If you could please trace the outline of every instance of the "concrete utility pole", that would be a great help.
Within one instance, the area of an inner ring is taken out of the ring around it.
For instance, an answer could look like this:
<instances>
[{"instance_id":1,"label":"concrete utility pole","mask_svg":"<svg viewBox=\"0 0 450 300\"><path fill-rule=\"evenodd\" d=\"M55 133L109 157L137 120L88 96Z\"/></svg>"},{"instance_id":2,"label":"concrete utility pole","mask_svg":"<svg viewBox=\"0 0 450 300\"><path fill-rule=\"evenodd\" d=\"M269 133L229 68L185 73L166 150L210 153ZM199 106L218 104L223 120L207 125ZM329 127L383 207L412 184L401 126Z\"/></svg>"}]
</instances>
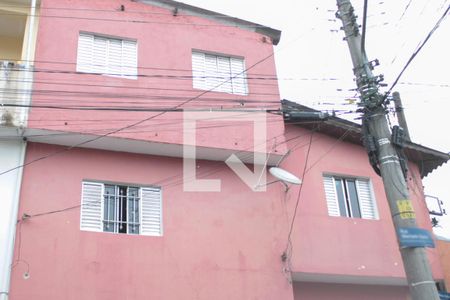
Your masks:
<instances>
[{"instance_id":1,"label":"concrete utility pole","mask_svg":"<svg viewBox=\"0 0 450 300\"><path fill-rule=\"evenodd\" d=\"M394 92L392 95L393 100L395 105L395 110L397 114L397 117L399 125L404 129L404 134L405 138L409 141L411 141L405 115L403 105L401 100L400 95L398 92Z\"/></svg>"},{"instance_id":2,"label":"concrete utility pole","mask_svg":"<svg viewBox=\"0 0 450 300\"><path fill-rule=\"evenodd\" d=\"M386 117L386 110L383 105L385 97L378 92L379 82L383 79L372 74L373 67L379 63L368 62L366 55L362 50L361 37L352 5L349 0L337 0L338 11L336 16L342 20L345 36L351 55L358 88L361 95L361 104L363 111L364 142L368 152L372 166L382 177L394 224L411 295L413 300L440 300L425 250L423 246L401 246L401 231L416 230L417 226L413 210L397 150L399 146L393 145L393 141Z\"/></svg>"}]
</instances>

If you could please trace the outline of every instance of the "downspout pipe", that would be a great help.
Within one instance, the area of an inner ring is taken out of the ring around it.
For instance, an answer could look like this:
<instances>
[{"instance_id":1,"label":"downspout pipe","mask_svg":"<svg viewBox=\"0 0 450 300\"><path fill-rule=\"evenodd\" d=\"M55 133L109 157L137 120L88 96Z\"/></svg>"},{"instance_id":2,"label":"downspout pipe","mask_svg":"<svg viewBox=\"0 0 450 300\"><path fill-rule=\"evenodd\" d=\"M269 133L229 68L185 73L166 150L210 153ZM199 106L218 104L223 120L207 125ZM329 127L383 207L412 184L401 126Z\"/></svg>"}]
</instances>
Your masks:
<instances>
[{"instance_id":1,"label":"downspout pipe","mask_svg":"<svg viewBox=\"0 0 450 300\"><path fill-rule=\"evenodd\" d=\"M6 240L7 242L4 248L5 254L4 259L6 260L6 264L3 264L6 266L5 270L0 270L5 273L1 277L2 279L0 283L0 300L8 300L10 288L12 267L13 265L15 239L16 228L18 217L19 204L20 194L23 172L23 168L19 168L16 172L16 183L12 200L12 204L10 208L9 214L8 227L9 227L7 236ZM19 158L21 165L24 162L26 153L27 142L21 141L18 147L20 147L20 154Z\"/></svg>"}]
</instances>

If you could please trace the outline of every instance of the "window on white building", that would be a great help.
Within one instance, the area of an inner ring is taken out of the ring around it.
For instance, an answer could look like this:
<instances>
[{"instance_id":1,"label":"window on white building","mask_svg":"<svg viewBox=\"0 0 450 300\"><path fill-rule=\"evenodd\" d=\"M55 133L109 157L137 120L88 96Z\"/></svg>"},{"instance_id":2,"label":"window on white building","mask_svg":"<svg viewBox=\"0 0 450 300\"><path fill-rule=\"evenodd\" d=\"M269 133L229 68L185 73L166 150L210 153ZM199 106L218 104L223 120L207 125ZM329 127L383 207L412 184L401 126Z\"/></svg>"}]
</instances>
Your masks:
<instances>
[{"instance_id":1,"label":"window on white building","mask_svg":"<svg viewBox=\"0 0 450 300\"><path fill-rule=\"evenodd\" d=\"M342 177L340 176L324 175L323 178L327 204L328 208L328 212L330 216L338 216L354 218L373 219L378 219L378 214L375 199L372 190L370 180L366 179Z\"/></svg>"},{"instance_id":2,"label":"window on white building","mask_svg":"<svg viewBox=\"0 0 450 300\"><path fill-rule=\"evenodd\" d=\"M77 66L77 71L80 72L101 74L134 79L137 77L137 42L130 40L111 38L85 33L80 33L78 43Z\"/></svg>"},{"instance_id":3,"label":"window on white building","mask_svg":"<svg viewBox=\"0 0 450 300\"><path fill-rule=\"evenodd\" d=\"M244 58L239 58L210 54L197 51L192 51L193 84L194 88L205 90L212 90L218 92L222 92L241 95L247 95L248 93L247 83L245 69Z\"/></svg>"},{"instance_id":4,"label":"window on white building","mask_svg":"<svg viewBox=\"0 0 450 300\"><path fill-rule=\"evenodd\" d=\"M82 184L81 218L80 225L81 230L105 232L162 236L162 204L161 189L154 187L142 187L111 184L84 181Z\"/></svg>"}]
</instances>

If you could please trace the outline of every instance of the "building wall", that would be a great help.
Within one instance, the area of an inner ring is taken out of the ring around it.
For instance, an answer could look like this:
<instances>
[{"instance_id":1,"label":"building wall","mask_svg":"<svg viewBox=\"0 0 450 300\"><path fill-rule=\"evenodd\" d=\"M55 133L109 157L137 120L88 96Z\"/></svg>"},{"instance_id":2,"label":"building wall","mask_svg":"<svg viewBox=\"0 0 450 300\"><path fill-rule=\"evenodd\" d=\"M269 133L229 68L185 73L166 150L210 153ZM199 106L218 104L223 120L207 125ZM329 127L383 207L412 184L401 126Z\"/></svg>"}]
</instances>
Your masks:
<instances>
[{"instance_id":1,"label":"building wall","mask_svg":"<svg viewBox=\"0 0 450 300\"><path fill-rule=\"evenodd\" d=\"M303 180L301 195L292 233L292 270L301 277L310 274L320 279L320 275L344 274L349 276L366 277L368 281L373 281L373 277L379 277L394 282L404 281L405 275L392 221L381 178L373 171L369 163L365 149L357 145L343 141L339 143L336 138L317 133L312 135L312 145L309 153L307 172ZM358 218L332 217L328 215L328 211L322 177L324 172L355 177L371 178L380 220L369 220ZM311 131L296 126L288 125L286 136L289 149L294 149L280 166L301 178L307 154ZM418 182L418 186L410 181L410 197L413 203L419 227L432 231L421 190L420 177L415 166L411 164L410 168ZM299 190L299 187L292 187L286 197L286 206L287 216L291 220ZM442 278L442 272L435 249L427 249L435 278Z\"/></svg>"},{"instance_id":2,"label":"building wall","mask_svg":"<svg viewBox=\"0 0 450 300\"><path fill-rule=\"evenodd\" d=\"M294 283L294 300L317 300L322 299L345 300L362 300L360 299L369 300L406 300L410 299L407 287L389 286L367 285L329 284L325 283Z\"/></svg>"},{"instance_id":3,"label":"building wall","mask_svg":"<svg viewBox=\"0 0 450 300\"><path fill-rule=\"evenodd\" d=\"M25 168L22 188L19 215L41 215L19 222L17 234L21 242L16 243L15 256L20 262L13 269L11 299L96 299L111 298L113 294L123 298L191 299L292 299L292 288L287 279L286 266L292 269L295 281L301 275L315 275L316 284L296 283L305 292L295 295L301 299L325 299L315 295L342 291L342 296L356 290L351 299L376 288L363 285L383 278L379 289L393 298L404 294L404 288L393 286L404 281L404 273L392 224L380 180L367 165L364 149L346 142L337 143L336 139L315 132L308 162L310 169L304 178L302 192L292 234L292 257L289 267L281 262L281 255L288 245L287 235L299 187L292 186L286 194L281 184L268 185L268 192L254 193L231 171L220 162L199 161L197 171L209 178L221 178L222 190L217 193L183 192L181 183L182 163L180 159L83 149L74 149L29 165ZM82 180L89 180L146 185L161 184L163 193L163 216L164 236L151 237L79 231L81 184ZM322 172L331 172L346 175L371 177L374 188L380 220L368 220L333 217L328 217L322 181ZM297 127L288 126L287 137L293 143L289 145L291 153L282 163L282 167L301 177L311 132ZM59 146L29 143L26 162L63 150ZM340 279L358 278L358 285L348 281L346 285L332 285L328 292L316 285L331 275L339 275ZM429 248L428 252L436 280L443 277L436 251ZM420 226L427 227L426 214L412 191L411 198L414 203ZM23 274L28 271L31 277L25 280Z\"/></svg>"},{"instance_id":4,"label":"building wall","mask_svg":"<svg viewBox=\"0 0 450 300\"><path fill-rule=\"evenodd\" d=\"M33 105L116 107L161 109L172 108L188 100L181 108L200 109L213 109L280 108L279 95L273 52L273 45L260 34L249 30L223 24L203 18L183 15L173 16L171 11L137 2L127 1L79 0L75 1L61 0L43 0L36 55L37 69L57 71L56 73L38 72L35 79ZM76 72L78 36L80 32L137 40L138 48L138 79L126 79L103 75L92 75ZM97 134L111 131L144 119L155 117L159 112L94 111L33 109L30 116L29 127ZM192 50L197 50L245 58L249 78L249 95L240 95L205 91L192 88ZM112 134L114 136L180 144L182 140L182 114L171 112L144 122L135 127ZM252 145L252 126L248 123L232 126L225 122L209 122L209 133L199 132L198 145L219 148L244 150ZM277 143L282 142L284 125L281 116L268 115L269 138L278 137ZM48 14L57 15L63 18L44 17ZM47 10L47 8L56 7L69 9ZM123 3L125 11L118 11ZM283 150L283 144L278 150Z\"/></svg>"},{"instance_id":5,"label":"building wall","mask_svg":"<svg viewBox=\"0 0 450 300\"><path fill-rule=\"evenodd\" d=\"M439 252L440 260L443 269L445 282L445 286L448 292L449 290L450 292L450 241L446 240L437 240L437 248Z\"/></svg>"},{"instance_id":6,"label":"building wall","mask_svg":"<svg viewBox=\"0 0 450 300\"><path fill-rule=\"evenodd\" d=\"M180 182L182 173L182 161L178 159L84 149L73 149L26 166L24 172L19 215L45 214L20 222L18 227L15 257L20 256L20 262L13 269L10 300L31 299L97 299L292 299L292 288L282 271L280 256L285 240L285 231L281 198L282 186L272 185L268 191L255 194L229 169L223 163L198 161L198 172L214 173L207 178L221 178L223 191L216 193L183 192ZM135 184L161 184L163 195L163 219L164 233L162 237L138 236L80 231L80 216L81 182L85 179ZM62 150L58 146L29 143L26 162ZM66 211L49 214L44 213L71 207ZM23 274L29 270L30 279L24 279Z\"/></svg>"}]
</instances>

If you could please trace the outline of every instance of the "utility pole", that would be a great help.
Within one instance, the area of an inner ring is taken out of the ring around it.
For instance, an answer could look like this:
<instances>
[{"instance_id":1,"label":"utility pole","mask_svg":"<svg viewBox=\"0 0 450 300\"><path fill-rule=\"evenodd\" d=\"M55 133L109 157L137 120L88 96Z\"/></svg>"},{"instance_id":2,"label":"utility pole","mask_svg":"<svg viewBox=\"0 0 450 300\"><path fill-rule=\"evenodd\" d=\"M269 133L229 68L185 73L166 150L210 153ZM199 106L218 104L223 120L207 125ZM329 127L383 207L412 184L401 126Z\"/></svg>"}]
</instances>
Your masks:
<instances>
[{"instance_id":1,"label":"utility pole","mask_svg":"<svg viewBox=\"0 0 450 300\"><path fill-rule=\"evenodd\" d=\"M404 134L405 138L409 141L411 141L405 115L403 105L401 100L400 95L398 92L394 92L392 96L395 106L395 110L396 112L399 125L404 129Z\"/></svg>"},{"instance_id":2,"label":"utility pole","mask_svg":"<svg viewBox=\"0 0 450 300\"><path fill-rule=\"evenodd\" d=\"M342 21L346 39L350 52L358 89L361 95L361 104L363 113L364 143L367 149L372 166L381 175L389 204L396 233L411 295L413 300L440 300L425 250L423 246L403 246L401 231L418 230L414 213L408 191L398 152L398 145L394 145L394 139L391 139L391 133L386 119L385 96L380 94L378 88L382 77L374 76L371 71L379 62L368 62L362 43L354 10L349 0L337 0L338 11L336 15Z\"/></svg>"}]
</instances>

